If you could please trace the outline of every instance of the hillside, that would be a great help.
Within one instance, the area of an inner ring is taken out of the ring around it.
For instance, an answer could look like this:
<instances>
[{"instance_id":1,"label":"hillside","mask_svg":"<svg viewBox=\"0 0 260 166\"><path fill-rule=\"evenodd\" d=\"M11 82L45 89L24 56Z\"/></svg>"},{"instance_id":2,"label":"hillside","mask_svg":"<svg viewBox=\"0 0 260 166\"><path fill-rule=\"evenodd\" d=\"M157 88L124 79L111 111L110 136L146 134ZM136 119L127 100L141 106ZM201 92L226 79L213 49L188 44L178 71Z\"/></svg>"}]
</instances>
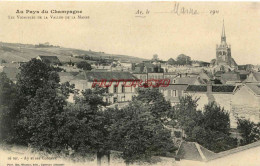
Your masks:
<instances>
[{"instance_id":1,"label":"hillside","mask_svg":"<svg viewBox=\"0 0 260 166\"><path fill-rule=\"evenodd\" d=\"M70 61L75 62L82 61L82 59L76 58L72 56L77 56L86 55L90 57L97 57L108 58L108 57L116 59L121 61L140 62L144 60L146 59L144 59L125 55L109 54L101 52L97 52L70 48L56 47L42 47L38 48L31 44L8 43L7 43L1 42L0 43L0 61L5 60L6 62L19 61L28 61L32 58L34 58L40 55L53 56L57 56L60 60L62 62L68 62Z\"/></svg>"}]
</instances>

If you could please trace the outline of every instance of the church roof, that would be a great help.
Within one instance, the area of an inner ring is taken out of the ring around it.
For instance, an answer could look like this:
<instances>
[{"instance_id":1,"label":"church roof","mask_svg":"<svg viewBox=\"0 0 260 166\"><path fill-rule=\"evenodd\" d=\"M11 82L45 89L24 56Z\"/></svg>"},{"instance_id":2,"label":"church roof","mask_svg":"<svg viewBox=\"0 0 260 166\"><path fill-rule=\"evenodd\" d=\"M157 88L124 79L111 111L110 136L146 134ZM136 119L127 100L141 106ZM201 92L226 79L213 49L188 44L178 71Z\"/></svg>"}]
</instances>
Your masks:
<instances>
[{"instance_id":1,"label":"church roof","mask_svg":"<svg viewBox=\"0 0 260 166\"><path fill-rule=\"evenodd\" d=\"M224 19L223 21L222 33L222 37L226 37L225 32Z\"/></svg>"}]
</instances>

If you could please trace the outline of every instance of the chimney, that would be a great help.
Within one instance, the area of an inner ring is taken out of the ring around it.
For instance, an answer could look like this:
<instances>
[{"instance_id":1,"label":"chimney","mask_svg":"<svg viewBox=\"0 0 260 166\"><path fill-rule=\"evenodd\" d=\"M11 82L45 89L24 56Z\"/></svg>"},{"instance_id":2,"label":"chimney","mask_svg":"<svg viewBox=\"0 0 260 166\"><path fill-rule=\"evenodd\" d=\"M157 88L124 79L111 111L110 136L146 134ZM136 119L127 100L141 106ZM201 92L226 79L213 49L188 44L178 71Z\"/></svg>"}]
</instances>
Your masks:
<instances>
[{"instance_id":1,"label":"chimney","mask_svg":"<svg viewBox=\"0 0 260 166\"><path fill-rule=\"evenodd\" d=\"M207 93L212 93L212 82L211 81L212 80L208 81L207 86Z\"/></svg>"}]
</instances>

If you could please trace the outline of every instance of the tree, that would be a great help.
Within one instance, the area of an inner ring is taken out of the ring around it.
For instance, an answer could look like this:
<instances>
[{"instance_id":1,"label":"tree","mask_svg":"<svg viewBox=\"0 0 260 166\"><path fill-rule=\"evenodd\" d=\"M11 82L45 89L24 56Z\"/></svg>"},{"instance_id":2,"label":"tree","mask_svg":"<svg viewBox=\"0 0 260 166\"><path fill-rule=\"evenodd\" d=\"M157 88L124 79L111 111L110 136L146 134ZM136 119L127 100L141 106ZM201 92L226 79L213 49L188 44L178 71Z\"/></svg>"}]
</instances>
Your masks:
<instances>
[{"instance_id":1,"label":"tree","mask_svg":"<svg viewBox=\"0 0 260 166\"><path fill-rule=\"evenodd\" d=\"M108 120L105 115L101 108L107 104L103 100L103 95L104 89L96 88L92 90L86 90L81 94L84 96L77 96L74 104L68 105L65 110L60 117L60 120L63 124L58 130L61 135L64 145L66 145L66 149L71 148L74 152L74 154L79 154L84 157L87 154L91 154L97 153L103 155L108 151L110 146L107 142L108 136L108 131L106 127Z\"/></svg>"},{"instance_id":2,"label":"tree","mask_svg":"<svg viewBox=\"0 0 260 166\"><path fill-rule=\"evenodd\" d=\"M16 109L19 114L20 123L16 127L17 137L17 141L22 144L28 144L31 137L32 132L28 131L28 126L26 126L26 123L22 123L23 121L26 122L26 119L30 117L33 119L30 120L34 121L33 117L29 116L36 114L41 110L45 110L48 111L47 106L45 101L39 97L46 89L46 92L51 92L51 90L56 91L60 87L59 83L60 79L56 71L50 66L46 64L41 61L34 58L25 64L21 66L21 71L18 75L17 88L18 93L17 102L15 103ZM54 99L52 95L57 95L53 92L44 94L49 97L48 102L53 103L53 107L57 104L55 98L52 102L50 99ZM47 113L45 112L43 111L43 113Z\"/></svg>"},{"instance_id":3,"label":"tree","mask_svg":"<svg viewBox=\"0 0 260 166\"><path fill-rule=\"evenodd\" d=\"M260 140L260 123L256 124L250 121L251 120L242 119L238 119L238 125L237 129L238 129L242 137L241 144L244 145L252 143L258 140Z\"/></svg>"},{"instance_id":4,"label":"tree","mask_svg":"<svg viewBox=\"0 0 260 166\"><path fill-rule=\"evenodd\" d=\"M0 75L0 141L6 141L8 142L13 141L13 140L15 136L15 125L17 121L17 117L18 113L16 111L15 107L15 103L17 96L17 91L14 83L7 77L5 73L1 72Z\"/></svg>"},{"instance_id":5,"label":"tree","mask_svg":"<svg viewBox=\"0 0 260 166\"><path fill-rule=\"evenodd\" d=\"M237 139L235 139L231 137L227 134L218 131L207 129L206 129L202 126L194 126L193 131L192 129L191 135L188 136L187 140L192 142L196 142L200 144L204 147L208 149L217 153L223 151L231 149L236 147L237 145Z\"/></svg>"},{"instance_id":6,"label":"tree","mask_svg":"<svg viewBox=\"0 0 260 166\"><path fill-rule=\"evenodd\" d=\"M183 54L180 54L177 58L176 63L179 65L191 65L192 62L190 57Z\"/></svg>"},{"instance_id":7,"label":"tree","mask_svg":"<svg viewBox=\"0 0 260 166\"><path fill-rule=\"evenodd\" d=\"M35 96L37 89L44 87L48 81L53 81L57 83L59 83L60 80L58 75L54 70L53 68L46 64L41 61L34 58L25 64L21 66L21 72L17 75L18 79L17 84L19 95L20 95L24 98L31 98Z\"/></svg>"},{"instance_id":8,"label":"tree","mask_svg":"<svg viewBox=\"0 0 260 166\"><path fill-rule=\"evenodd\" d=\"M162 121L164 121L166 120L170 110L171 110L171 105L169 101L166 101L162 93L159 92L159 88L141 88L137 89L137 91L138 95L134 98L134 101L140 101L144 104L148 106L153 116L158 119Z\"/></svg>"},{"instance_id":9,"label":"tree","mask_svg":"<svg viewBox=\"0 0 260 166\"><path fill-rule=\"evenodd\" d=\"M176 63L176 61L172 58L171 58L166 62L170 65L175 65Z\"/></svg>"},{"instance_id":10,"label":"tree","mask_svg":"<svg viewBox=\"0 0 260 166\"><path fill-rule=\"evenodd\" d=\"M216 63L216 59L212 59L210 62L210 64L215 65Z\"/></svg>"},{"instance_id":11,"label":"tree","mask_svg":"<svg viewBox=\"0 0 260 166\"><path fill-rule=\"evenodd\" d=\"M197 110L197 101L200 99L192 99L192 96L187 96L180 98L180 103L176 105L173 109L173 116L172 116L176 123L173 123L173 127L182 128L185 132L186 138L183 138L188 141L197 142L206 148L215 152L219 152L233 148L237 146L237 140L231 137L229 133L230 129L229 122L230 124L229 114L222 108L214 103L210 103L205 106L203 111Z\"/></svg>"},{"instance_id":12,"label":"tree","mask_svg":"<svg viewBox=\"0 0 260 166\"><path fill-rule=\"evenodd\" d=\"M60 116L64 111L64 107L66 104L66 97L62 95L61 89L58 89L56 83L52 82L49 82L41 88L37 89L36 93L34 97L29 99L29 104L25 108L21 110L21 117L18 124L22 130L19 132L26 143L31 145L32 147L37 148L41 150L49 150L47 151L62 150L64 145L60 136L59 129L61 127Z\"/></svg>"},{"instance_id":13,"label":"tree","mask_svg":"<svg viewBox=\"0 0 260 166\"><path fill-rule=\"evenodd\" d=\"M110 127L110 139L111 145L114 150L118 150L123 152L122 156L126 163L132 163L136 161L149 161L153 155L163 155L174 152L176 149L173 143L170 131L164 127L163 123L158 119L154 117L148 105L143 104L143 102L135 100L127 107L120 110L116 109L113 114L112 118L114 122Z\"/></svg>"},{"instance_id":14,"label":"tree","mask_svg":"<svg viewBox=\"0 0 260 166\"><path fill-rule=\"evenodd\" d=\"M80 61L82 62L78 62L76 65L78 69L79 68L85 70L90 70L93 68L91 66L88 62L84 61Z\"/></svg>"},{"instance_id":15,"label":"tree","mask_svg":"<svg viewBox=\"0 0 260 166\"><path fill-rule=\"evenodd\" d=\"M175 126L172 127L182 128L188 136L192 131L193 127L198 125L201 123L202 117L202 113L199 111L197 111L197 101L200 99L193 99L192 96L187 95L189 96L180 97L180 101L175 107L174 105L173 111L171 117L174 121L176 121Z\"/></svg>"},{"instance_id":16,"label":"tree","mask_svg":"<svg viewBox=\"0 0 260 166\"><path fill-rule=\"evenodd\" d=\"M224 108L222 108L214 103L215 102L213 102L204 106L204 110L203 115L204 115L203 120L203 124L206 130L208 129L210 130L222 132L222 133L227 134L230 132L230 124L229 113L224 110Z\"/></svg>"}]
</instances>

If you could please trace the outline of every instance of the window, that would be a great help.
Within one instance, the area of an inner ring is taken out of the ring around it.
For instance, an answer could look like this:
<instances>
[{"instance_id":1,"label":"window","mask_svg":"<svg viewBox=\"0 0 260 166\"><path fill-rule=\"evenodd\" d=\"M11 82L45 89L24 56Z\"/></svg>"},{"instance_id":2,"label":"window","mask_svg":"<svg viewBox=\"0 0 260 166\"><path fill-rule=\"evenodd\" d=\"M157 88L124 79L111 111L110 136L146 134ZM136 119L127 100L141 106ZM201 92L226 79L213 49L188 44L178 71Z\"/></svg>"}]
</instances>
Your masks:
<instances>
[{"instance_id":1,"label":"window","mask_svg":"<svg viewBox=\"0 0 260 166\"><path fill-rule=\"evenodd\" d=\"M122 85L122 93L125 93L125 87L126 86Z\"/></svg>"},{"instance_id":2,"label":"window","mask_svg":"<svg viewBox=\"0 0 260 166\"><path fill-rule=\"evenodd\" d=\"M121 99L122 102L125 101L125 96L122 96Z\"/></svg>"},{"instance_id":3,"label":"window","mask_svg":"<svg viewBox=\"0 0 260 166\"><path fill-rule=\"evenodd\" d=\"M171 90L171 96L173 97L177 97L177 90Z\"/></svg>"},{"instance_id":4,"label":"window","mask_svg":"<svg viewBox=\"0 0 260 166\"><path fill-rule=\"evenodd\" d=\"M116 103L118 101L116 96L115 98L114 96L113 101L113 103Z\"/></svg>"},{"instance_id":5,"label":"window","mask_svg":"<svg viewBox=\"0 0 260 166\"><path fill-rule=\"evenodd\" d=\"M118 86L116 85L114 85L114 93L118 93Z\"/></svg>"},{"instance_id":6,"label":"window","mask_svg":"<svg viewBox=\"0 0 260 166\"><path fill-rule=\"evenodd\" d=\"M109 87L107 85L105 92L108 93L109 93Z\"/></svg>"}]
</instances>

